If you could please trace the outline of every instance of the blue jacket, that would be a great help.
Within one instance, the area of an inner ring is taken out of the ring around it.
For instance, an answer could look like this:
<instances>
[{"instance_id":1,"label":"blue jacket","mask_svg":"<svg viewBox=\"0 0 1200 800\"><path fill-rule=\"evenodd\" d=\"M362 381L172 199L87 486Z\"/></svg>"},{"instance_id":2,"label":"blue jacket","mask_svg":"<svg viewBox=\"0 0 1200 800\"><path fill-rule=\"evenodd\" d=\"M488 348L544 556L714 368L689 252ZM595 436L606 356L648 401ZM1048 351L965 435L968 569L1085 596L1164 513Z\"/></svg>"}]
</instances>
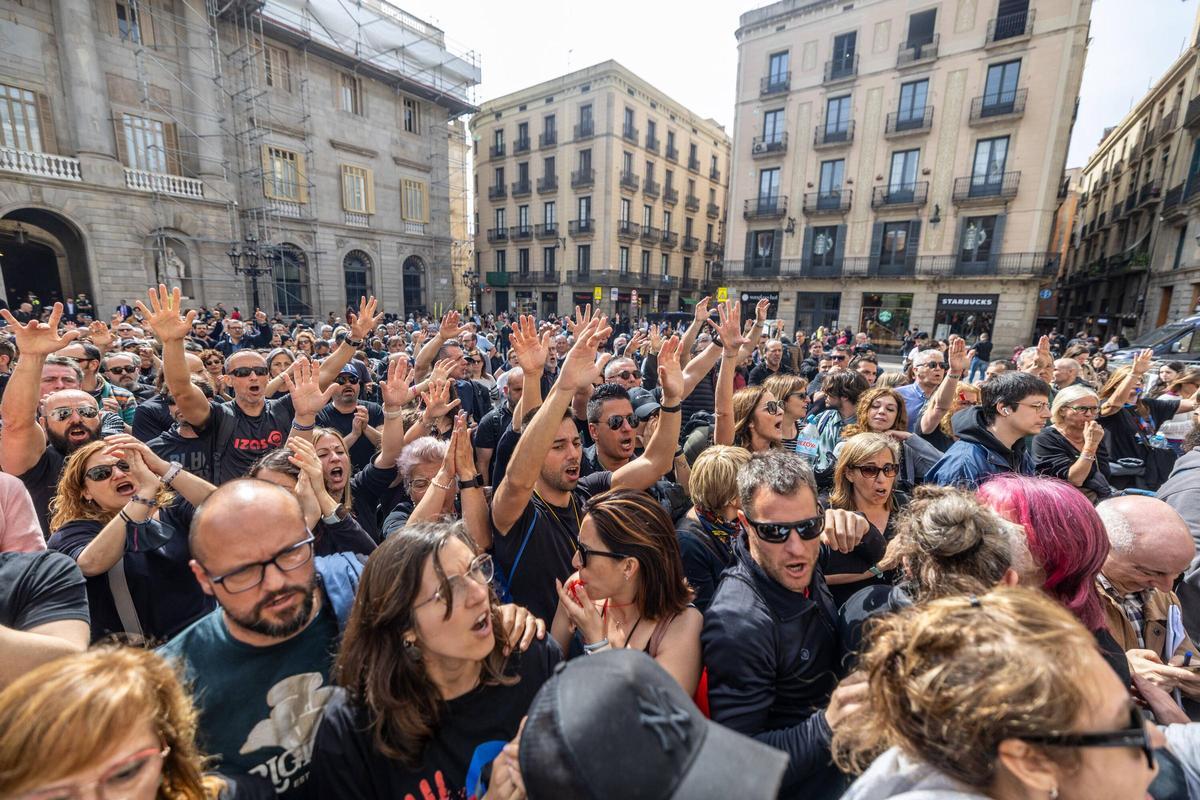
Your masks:
<instances>
[{"instance_id":1,"label":"blue jacket","mask_svg":"<svg viewBox=\"0 0 1200 800\"><path fill-rule=\"evenodd\" d=\"M967 489L974 489L989 476L996 474L1013 472L1025 475L1034 475L1034 461L1025 448L1024 439L1018 439L1011 449L1006 447L988 430L981 417L980 409L974 407L958 412L951 421L958 439L924 477L927 483L956 486Z\"/></svg>"}]
</instances>

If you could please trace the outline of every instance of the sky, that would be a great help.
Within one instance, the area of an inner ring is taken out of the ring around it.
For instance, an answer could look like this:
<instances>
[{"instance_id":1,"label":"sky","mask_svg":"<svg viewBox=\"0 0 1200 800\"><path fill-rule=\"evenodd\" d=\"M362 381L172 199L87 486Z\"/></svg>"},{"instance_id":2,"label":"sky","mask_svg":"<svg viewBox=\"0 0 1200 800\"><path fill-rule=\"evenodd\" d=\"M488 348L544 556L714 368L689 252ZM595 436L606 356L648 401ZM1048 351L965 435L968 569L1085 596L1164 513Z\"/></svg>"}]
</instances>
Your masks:
<instances>
[{"instance_id":1,"label":"sky","mask_svg":"<svg viewBox=\"0 0 1200 800\"><path fill-rule=\"evenodd\" d=\"M739 14L766 3L723 0L603 0L581 3L564 0L514 0L485 3L478 0L393 0L404 9L443 28L449 45L455 51L475 50L479 55L483 78L475 97L479 103L611 57L692 111L716 120L732 132L737 54L736 30ZM1068 166L1083 166L1105 128L1116 124L1185 48L1200 0L1094 0L1090 48L1080 95L1080 107L1067 162Z\"/></svg>"}]
</instances>

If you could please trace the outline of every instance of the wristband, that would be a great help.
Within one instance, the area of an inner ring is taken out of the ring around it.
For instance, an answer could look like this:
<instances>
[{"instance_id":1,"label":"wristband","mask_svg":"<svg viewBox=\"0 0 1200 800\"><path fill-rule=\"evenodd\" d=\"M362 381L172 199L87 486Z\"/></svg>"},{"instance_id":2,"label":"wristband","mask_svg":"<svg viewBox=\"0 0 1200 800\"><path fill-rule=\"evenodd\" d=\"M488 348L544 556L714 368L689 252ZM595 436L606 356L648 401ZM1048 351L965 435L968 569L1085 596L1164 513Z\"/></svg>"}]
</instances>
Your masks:
<instances>
[{"instance_id":1,"label":"wristband","mask_svg":"<svg viewBox=\"0 0 1200 800\"><path fill-rule=\"evenodd\" d=\"M157 507L158 505L157 501L153 499L142 498L135 493L131 496L129 501L147 506L151 508Z\"/></svg>"},{"instance_id":2,"label":"wristband","mask_svg":"<svg viewBox=\"0 0 1200 800\"><path fill-rule=\"evenodd\" d=\"M435 487L444 491L451 491L451 485L445 485L438 483L435 479L430 481L431 485Z\"/></svg>"},{"instance_id":3,"label":"wristband","mask_svg":"<svg viewBox=\"0 0 1200 800\"><path fill-rule=\"evenodd\" d=\"M172 483L178 474L183 470L183 466L181 463L172 461L170 464L168 469L161 478L162 483L169 488L173 488Z\"/></svg>"},{"instance_id":4,"label":"wristband","mask_svg":"<svg viewBox=\"0 0 1200 800\"><path fill-rule=\"evenodd\" d=\"M459 490L477 488L482 488L484 485L484 481L480 475L477 475L469 480L458 479Z\"/></svg>"},{"instance_id":5,"label":"wristband","mask_svg":"<svg viewBox=\"0 0 1200 800\"><path fill-rule=\"evenodd\" d=\"M355 349L360 349L365 341L362 339L353 339L348 336L342 341L348 344Z\"/></svg>"},{"instance_id":6,"label":"wristband","mask_svg":"<svg viewBox=\"0 0 1200 800\"><path fill-rule=\"evenodd\" d=\"M668 406L664 405L660 406L660 412L665 413L676 413L681 411L681 404L677 404L672 406Z\"/></svg>"},{"instance_id":7,"label":"wristband","mask_svg":"<svg viewBox=\"0 0 1200 800\"><path fill-rule=\"evenodd\" d=\"M384 411L384 419L392 419L397 418L403 415L403 409L392 411Z\"/></svg>"},{"instance_id":8,"label":"wristband","mask_svg":"<svg viewBox=\"0 0 1200 800\"><path fill-rule=\"evenodd\" d=\"M291 427L296 430L304 432L311 431L316 427L315 423L311 425L303 425L293 420Z\"/></svg>"},{"instance_id":9,"label":"wristband","mask_svg":"<svg viewBox=\"0 0 1200 800\"><path fill-rule=\"evenodd\" d=\"M119 511L119 515L127 524L136 525L140 524L135 521L127 514L123 508Z\"/></svg>"},{"instance_id":10,"label":"wristband","mask_svg":"<svg viewBox=\"0 0 1200 800\"><path fill-rule=\"evenodd\" d=\"M1089 461L1096 461L1096 454L1088 454L1081 451L1079 457Z\"/></svg>"},{"instance_id":11,"label":"wristband","mask_svg":"<svg viewBox=\"0 0 1200 800\"><path fill-rule=\"evenodd\" d=\"M581 646L585 654L590 655L609 646L609 641L607 638L603 638L596 642L591 644L586 643Z\"/></svg>"}]
</instances>

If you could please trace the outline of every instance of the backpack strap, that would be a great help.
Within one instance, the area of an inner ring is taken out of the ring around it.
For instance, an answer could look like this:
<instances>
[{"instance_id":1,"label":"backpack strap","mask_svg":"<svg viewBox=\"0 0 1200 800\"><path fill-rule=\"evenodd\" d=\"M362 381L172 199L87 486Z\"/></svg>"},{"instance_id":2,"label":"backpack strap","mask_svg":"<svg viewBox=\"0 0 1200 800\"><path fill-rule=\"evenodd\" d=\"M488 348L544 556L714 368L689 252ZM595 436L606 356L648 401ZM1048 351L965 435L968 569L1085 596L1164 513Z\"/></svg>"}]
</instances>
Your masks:
<instances>
[{"instance_id":1,"label":"backpack strap","mask_svg":"<svg viewBox=\"0 0 1200 800\"><path fill-rule=\"evenodd\" d=\"M515 575L523 553L530 539L537 520L540 514L540 510L535 507L535 512L525 532L522 542L514 559L513 565L509 575L510 582Z\"/></svg>"},{"instance_id":2,"label":"backpack strap","mask_svg":"<svg viewBox=\"0 0 1200 800\"><path fill-rule=\"evenodd\" d=\"M124 570L124 558L122 557L106 572L107 580L122 627L125 632L136 636L144 641L144 633L129 587L127 577Z\"/></svg>"}]
</instances>

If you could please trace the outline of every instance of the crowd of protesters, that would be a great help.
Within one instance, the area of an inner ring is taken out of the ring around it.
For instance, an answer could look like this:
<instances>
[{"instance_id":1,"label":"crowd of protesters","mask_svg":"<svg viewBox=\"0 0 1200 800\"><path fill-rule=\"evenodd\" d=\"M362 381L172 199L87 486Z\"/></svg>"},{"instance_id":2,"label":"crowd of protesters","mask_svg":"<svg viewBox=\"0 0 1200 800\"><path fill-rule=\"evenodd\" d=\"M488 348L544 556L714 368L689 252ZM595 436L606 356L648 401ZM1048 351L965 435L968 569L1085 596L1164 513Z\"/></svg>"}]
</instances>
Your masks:
<instances>
[{"instance_id":1,"label":"crowd of protesters","mask_svg":"<svg viewBox=\"0 0 1200 800\"><path fill-rule=\"evenodd\" d=\"M104 321L91 319L92 303L0 309L0 723L0 798L403 798L407 800L668 797L1137 800L1200 796L1200 583L1200 369L1138 353L1129 364L1109 364L1110 346L1054 332L1002 359L986 334L935 341L918 330L904 332L900 368L884 366L868 333L824 328L787 336L767 304L696 302L692 319L676 325L580 308L571 316L389 316L373 297L318 321L188 307L178 290L161 285Z\"/></svg>"}]
</instances>

